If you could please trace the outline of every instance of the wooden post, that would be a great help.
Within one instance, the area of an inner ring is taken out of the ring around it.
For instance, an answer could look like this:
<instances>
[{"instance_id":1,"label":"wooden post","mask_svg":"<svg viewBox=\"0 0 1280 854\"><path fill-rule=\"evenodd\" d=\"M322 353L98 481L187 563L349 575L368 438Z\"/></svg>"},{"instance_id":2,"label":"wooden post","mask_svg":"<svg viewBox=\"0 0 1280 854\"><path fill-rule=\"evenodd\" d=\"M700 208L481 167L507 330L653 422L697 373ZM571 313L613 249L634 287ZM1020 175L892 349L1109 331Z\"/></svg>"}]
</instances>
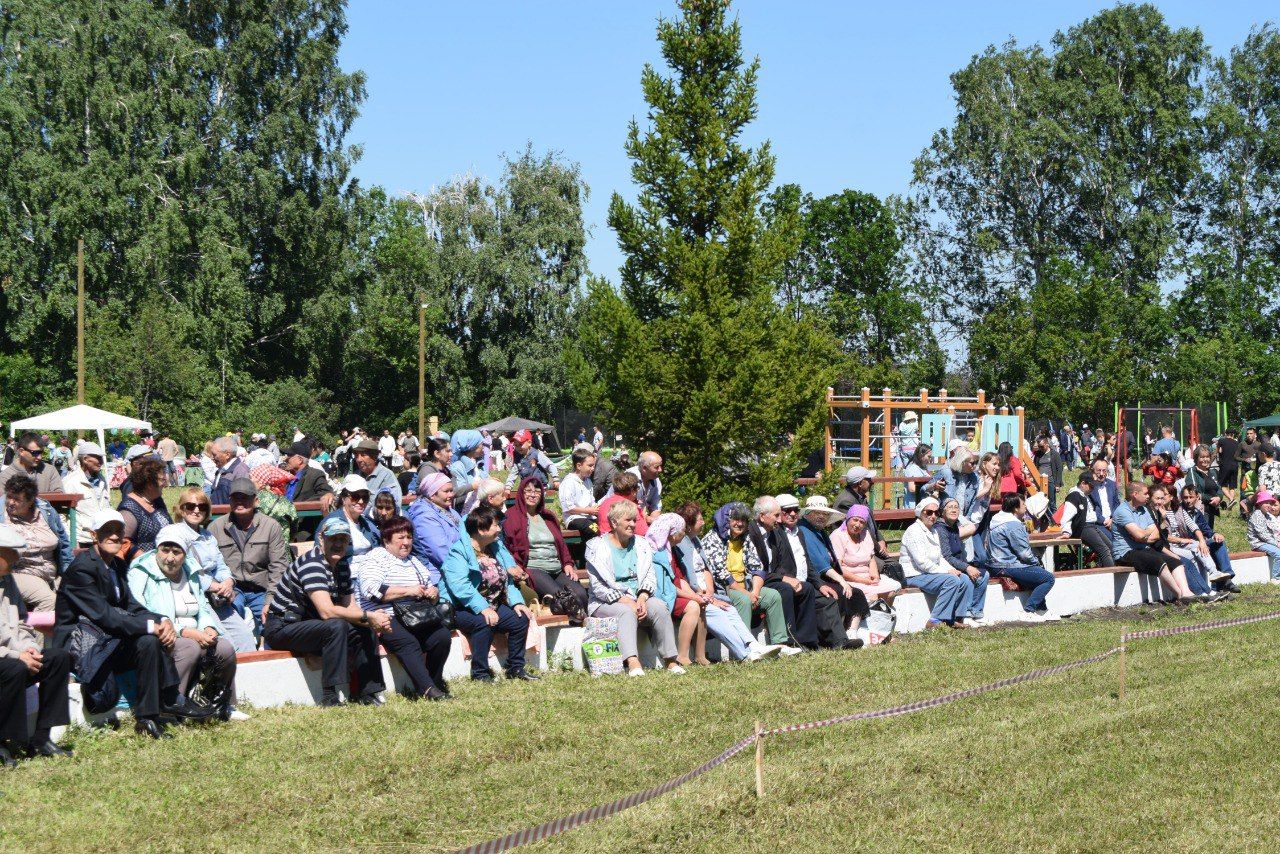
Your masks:
<instances>
[{"instance_id":1,"label":"wooden post","mask_svg":"<svg viewBox=\"0 0 1280 854\"><path fill-rule=\"evenodd\" d=\"M755 773L756 793L758 799L763 799L764 795L763 770L763 761L764 741L762 736L763 728L761 722L757 720L755 726L755 741L756 745L755 762Z\"/></svg>"},{"instance_id":2,"label":"wooden post","mask_svg":"<svg viewBox=\"0 0 1280 854\"><path fill-rule=\"evenodd\" d=\"M85 303L84 262L84 245L83 238L79 238L77 245L77 401L80 405L85 403L85 356L84 325Z\"/></svg>"},{"instance_id":3,"label":"wooden post","mask_svg":"<svg viewBox=\"0 0 1280 854\"><path fill-rule=\"evenodd\" d=\"M861 465L866 468L870 469L870 456L871 424L869 412L864 411L861 423Z\"/></svg>"},{"instance_id":4,"label":"wooden post","mask_svg":"<svg viewBox=\"0 0 1280 854\"><path fill-rule=\"evenodd\" d=\"M882 409L883 415L884 434L882 438L882 477L887 478L891 476L891 445L892 427L891 423L892 409L887 405ZM891 508L892 484L887 482L881 482L881 501L882 510ZM885 388L885 400L889 399L889 390Z\"/></svg>"},{"instance_id":5,"label":"wooden post","mask_svg":"<svg viewBox=\"0 0 1280 854\"><path fill-rule=\"evenodd\" d=\"M831 423L834 417L834 409L832 405L834 390L832 387L828 387L826 392L827 412L827 416L824 435L824 472L830 472L832 468L832 438Z\"/></svg>"},{"instance_id":6,"label":"wooden post","mask_svg":"<svg viewBox=\"0 0 1280 854\"><path fill-rule=\"evenodd\" d=\"M1127 647L1125 638L1127 634L1127 626L1122 626L1120 641L1119 666L1119 699L1124 700L1126 695L1127 669L1126 657Z\"/></svg>"},{"instance_id":7,"label":"wooden post","mask_svg":"<svg viewBox=\"0 0 1280 854\"><path fill-rule=\"evenodd\" d=\"M427 307L425 303L420 303L419 310L418 372L418 441L424 445L426 441L425 406L425 312Z\"/></svg>"}]
</instances>

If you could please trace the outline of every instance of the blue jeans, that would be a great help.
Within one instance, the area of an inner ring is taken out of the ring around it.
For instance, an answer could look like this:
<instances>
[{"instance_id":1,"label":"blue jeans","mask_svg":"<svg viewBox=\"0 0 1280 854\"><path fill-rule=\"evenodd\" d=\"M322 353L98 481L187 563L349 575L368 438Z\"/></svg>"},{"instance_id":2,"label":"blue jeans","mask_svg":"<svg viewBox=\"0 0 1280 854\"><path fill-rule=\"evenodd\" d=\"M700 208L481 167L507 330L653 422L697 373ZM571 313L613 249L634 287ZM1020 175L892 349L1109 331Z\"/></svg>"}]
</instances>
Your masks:
<instances>
[{"instance_id":1,"label":"blue jeans","mask_svg":"<svg viewBox=\"0 0 1280 854\"><path fill-rule=\"evenodd\" d=\"M1273 580L1280 579L1280 547L1273 545L1264 543L1259 545L1257 550L1266 553L1269 559L1270 577Z\"/></svg>"},{"instance_id":2,"label":"blue jeans","mask_svg":"<svg viewBox=\"0 0 1280 854\"><path fill-rule=\"evenodd\" d=\"M958 609L958 613L962 616L966 615L975 620L984 618L985 598L990 575L986 570L982 570L978 578L974 579L964 576L962 580L967 581L969 585L967 602Z\"/></svg>"},{"instance_id":3,"label":"blue jeans","mask_svg":"<svg viewBox=\"0 0 1280 854\"><path fill-rule=\"evenodd\" d=\"M732 607L724 609L711 605L705 608L707 630L725 645L732 660L737 661L746 658L749 646L755 639L748 627L744 625L738 612ZM732 603L728 596L717 595L717 599L723 602Z\"/></svg>"},{"instance_id":4,"label":"blue jeans","mask_svg":"<svg viewBox=\"0 0 1280 854\"><path fill-rule=\"evenodd\" d=\"M253 620L253 628L255 635L261 636L265 624L263 610L267 595L265 591L246 591L237 587L234 602L235 610L243 615L247 608L252 614Z\"/></svg>"},{"instance_id":5,"label":"blue jeans","mask_svg":"<svg viewBox=\"0 0 1280 854\"><path fill-rule=\"evenodd\" d=\"M530 621L507 604L495 605L498 616L497 624L491 627L482 615L464 608L458 608L455 613L455 620L458 628L468 639L471 649L471 677L474 679L493 675L488 663L488 659L494 632L506 633L508 650L506 666L508 673L523 670L525 665L525 645Z\"/></svg>"},{"instance_id":6,"label":"blue jeans","mask_svg":"<svg viewBox=\"0 0 1280 854\"><path fill-rule=\"evenodd\" d=\"M1230 562L1229 550L1225 541L1218 543L1209 542L1210 553L1220 571L1234 578L1235 574ZM1218 583L1224 583L1228 579L1223 579Z\"/></svg>"},{"instance_id":7,"label":"blue jeans","mask_svg":"<svg viewBox=\"0 0 1280 854\"><path fill-rule=\"evenodd\" d=\"M1207 580L1206 574L1200 565L1198 560L1179 554L1185 573L1188 587L1193 595L1206 595L1211 593L1212 589Z\"/></svg>"},{"instance_id":8,"label":"blue jeans","mask_svg":"<svg viewBox=\"0 0 1280 854\"><path fill-rule=\"evenodd\" d=\"M906 578L906 585L916 587L926 594L935 596L934 604L930 614L930 620L949 623L964 616L964 611L968 608L972 587L966 575L962 578L948 573L924 573Z\"/></svg>"},{"instance_id":9,"label":"blue jeans","mask_svg":"<svg viewBox=\"0 0 1280 854\"><path fill-rule=\"evenodd\" d=\"M1025 589L1031 589L1031 593L1023 608L1028 612L1036 612L1045 607L1045 599L1055 582L1054 575L1040 566L1023 565L1011 567L992 567L990 571L991 575L1008 577L1018 583L1019 587Z\"/></svg>"},{"instance_id":10,"label":"blue jeans","mask_svg":"<svg viewBox=\"0 0 1280 854\"><path fill-rule=\"evenodd\" d=\"M222 633L231 644L236 652L248 652L257 650L257 642L251 621L246 619L243 607L237 609L234 603L225 603L215 607L215 612L223 629Z\"/></svg>"}]
</instances>

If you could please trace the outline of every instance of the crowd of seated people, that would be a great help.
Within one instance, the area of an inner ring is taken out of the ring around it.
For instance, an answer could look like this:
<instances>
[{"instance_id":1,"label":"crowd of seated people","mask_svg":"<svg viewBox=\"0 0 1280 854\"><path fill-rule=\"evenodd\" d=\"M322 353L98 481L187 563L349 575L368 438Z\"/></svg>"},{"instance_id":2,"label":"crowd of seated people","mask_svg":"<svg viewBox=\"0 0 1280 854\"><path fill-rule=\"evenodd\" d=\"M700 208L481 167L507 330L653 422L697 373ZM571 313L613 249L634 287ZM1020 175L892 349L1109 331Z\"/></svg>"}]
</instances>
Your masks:
<instances>
[{"instance_id":1,"label":"crowd of seated people","mask_svg":"<svg viewBox=\"0 0 1280 854\"><path fill-rule=\"evenodd\" d=\"M592 617L613 618L626 673L644 675L638 635L647 634L661 668L674 675L711 662L706 642L717 639L725 661L754 661L818 649L858 649L857 629L873 607L888 607L905 587L930 595L929 629L982 627L989 580L1022 589L1025 621L1058 620L1045 604L1056 579L1036 554L1027 531L1048 527L1050 511L1011 447L979 455L966 443L953 443L947 463L929 470L930 448L921 442L908 462L929 480L913 484L910 506L916 517L892 554L872 511L873 471L853 466L833 506L822 496L768 495L706 511L695 503L664 509L661 455L646 450L634 466L602 461L598 446L576 445L562 477L545 453L518 435L507 482L489 476L489 436L461 430L452 437L431 437L402 456L361 435L344 446L351 472L337 480L327 476L304 436L277 455L284 499L317 502L322 512L308 530L278 521L261 507L263 482L230 435L209 443L211 476L203 485L183 488L171 508L162 499L172 468L141 444L129 449L124 495L112 509L101 448L78 442L59 489L81 495L80 524L74 540L54 507L39 495L47 470L38 436L19 437L0 502L0 764L24 755L60 755L49 730L66 723L67 679L75 676L90 712L112 707L126 693L140 734L163 739L176 720L245 719L235 704L236 654L266 648L319 656L323 705L385 702L379 646L401 663L411 699L448 700L444 669L455 629L469 641L472 680L494 681L490 652L497 635L505 638L507 678L537 680L523 658L537 610L562 615L577 625ZM1273 583L1280 584L1280 503L1270 485L1280 472L1274 448L1251 433L1184 450L1157 441L1138 478L1117 485L1113 436L1071 447L1087 468L1052 520L1100 566L1123 566L1159 579L1177 602L1213 600L1237 590L1224 538L1214 521L1238 500L1247 514L1249 544L1269 557ZM53 641L44 644L25 620L36 611L54 612ZM40 686L34 734L15 700L32 684ZM311 546L297 555L288 544L302 529ZM558 484L560 513L548 506L548 487ZM399 480L387 465L394 462L410 476ZM406 484L414 500L400 501Z\"/></svg>"}]
</instances>

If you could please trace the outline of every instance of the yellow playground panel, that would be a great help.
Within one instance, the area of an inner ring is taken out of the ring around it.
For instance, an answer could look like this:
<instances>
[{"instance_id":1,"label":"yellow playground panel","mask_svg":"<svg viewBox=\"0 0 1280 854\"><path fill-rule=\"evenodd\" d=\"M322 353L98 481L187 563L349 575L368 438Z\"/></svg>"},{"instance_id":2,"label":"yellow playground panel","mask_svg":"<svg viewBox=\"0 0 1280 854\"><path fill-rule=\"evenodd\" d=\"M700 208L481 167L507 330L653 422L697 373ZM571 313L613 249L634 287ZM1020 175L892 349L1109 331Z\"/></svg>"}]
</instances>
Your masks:
<instances>
[{"instance_id":1,"label":"yellow playground panel","mask_svg":"<svg viewBox=\"0 0 1280 854\"><path fill-rule=\"evenodd\" d=\"M944 388L933 394L922 388L918 395L896 395L888 387L874 397L868 387L862 387L859 395L839 395L829 386L826 397L828 415L824 445L824 469L830 472L834 466L856 463L872 470L879 469L883 478L892 477L893 463L890 445L903 438L900 425L904 414L911 412L919 415L918 439L931 445L935 464L946 463L947 444L959 431L972 433L970 445L980 452L995 449L1006 440L1013 446L1039 490L1045 489L1039 472L1026 447L1024 409L1020 406L1013 409L988 402L982 389L977 390L977 397L952 397ZM890 490L884 489L882 501L884 509L890 506ZM878 466L872 462L877 454Z\"/></svg>"}]
</instances>

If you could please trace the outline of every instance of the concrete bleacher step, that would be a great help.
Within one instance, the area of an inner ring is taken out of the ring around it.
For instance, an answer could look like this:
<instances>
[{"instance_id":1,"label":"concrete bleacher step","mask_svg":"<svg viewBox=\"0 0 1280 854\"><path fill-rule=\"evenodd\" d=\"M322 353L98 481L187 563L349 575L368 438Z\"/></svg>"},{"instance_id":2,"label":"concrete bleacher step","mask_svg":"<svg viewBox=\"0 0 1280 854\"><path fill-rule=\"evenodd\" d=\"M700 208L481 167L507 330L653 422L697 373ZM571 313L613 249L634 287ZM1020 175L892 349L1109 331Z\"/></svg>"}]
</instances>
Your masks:
<instances>
[{"instance_id":1,"label":"concrete bleacher step","mask_svg":"<svg viewBox=\"0 0 1280 854\"><path fill-rule=\"evenodd\" d=\"M266 650L238 655L237 687L241 702L258 707L316 703L321 695L319 660L280 651ZM1108 607L1127 607L1171 596L1158 580L1121 567L1117 568L1062 571L1056 574L1057 581L1046 602L1053 613L1068 615ZM570 625L567 617L545 614L537 620L545 631L545 642L527 664L542 670L583 670L584 664L582 653L583 627ZM913 633L923 630L929 614L932 598L910 587L898 595L894 603L898 614L897 633ZM998 623L1019 618L1027 592L1006 590L994 581L987 588L986 617ZM1262 583L1270 578L1267 556L1251 552L1231 555L1238 584ZM446 679L468 678L471 664L464 654L461 640L456 632L445 670ZM401 690L409 682L394 656L382 656L383 677L390 690ZM642 631L640 641L640 657L645 667L657 667L657 656ZM73 723L88 723L80 709L78 689L73 685ZM708 657L719 659L722 653L718 642L708 641ZM866 640L864 628L858 634ZM758 636L765 641L763 629Z\"/></svg>"}]
</instances>

